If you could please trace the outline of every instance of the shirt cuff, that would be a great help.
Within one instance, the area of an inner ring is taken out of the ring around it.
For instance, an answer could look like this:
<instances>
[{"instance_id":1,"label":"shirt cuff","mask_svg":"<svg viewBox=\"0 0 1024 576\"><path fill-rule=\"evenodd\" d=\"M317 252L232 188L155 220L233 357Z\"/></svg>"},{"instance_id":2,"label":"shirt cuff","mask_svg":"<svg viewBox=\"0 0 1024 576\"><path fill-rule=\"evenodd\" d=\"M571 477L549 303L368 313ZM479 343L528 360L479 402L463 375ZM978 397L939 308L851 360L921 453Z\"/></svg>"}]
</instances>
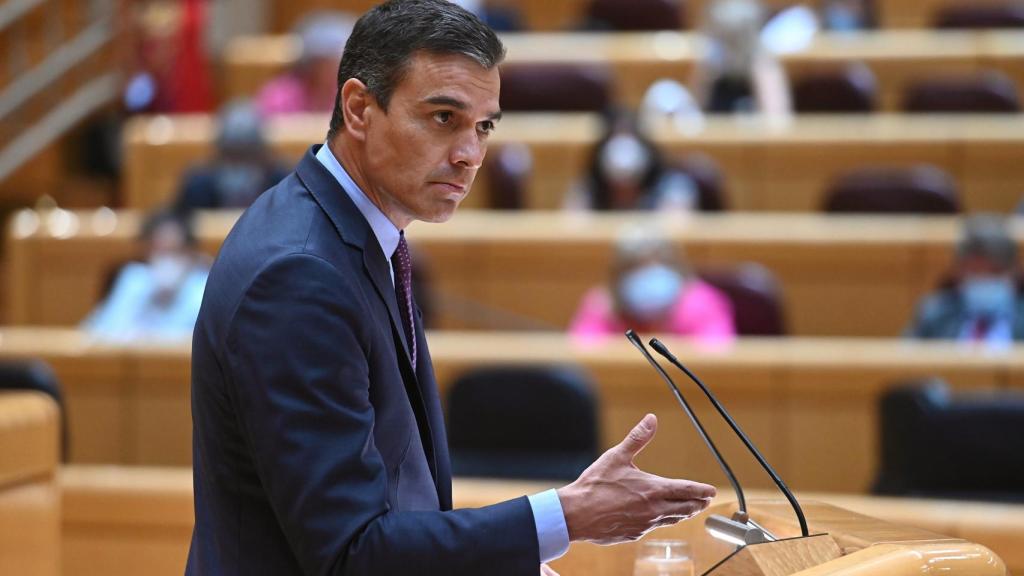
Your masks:
<instances>
[{"instance_id":1,"label":"shirt cuff","mask_svg":"<svg viewBox=\"0 0 1024 576\"><path fill-rule=\"evenodd\" d=\"M569 538L563 510L556 490L552 489L547 491L533 495L528 498L534 517L539 547L540 563L553 561L566 553L569 547Z\"/></svg>"}]
</instances>

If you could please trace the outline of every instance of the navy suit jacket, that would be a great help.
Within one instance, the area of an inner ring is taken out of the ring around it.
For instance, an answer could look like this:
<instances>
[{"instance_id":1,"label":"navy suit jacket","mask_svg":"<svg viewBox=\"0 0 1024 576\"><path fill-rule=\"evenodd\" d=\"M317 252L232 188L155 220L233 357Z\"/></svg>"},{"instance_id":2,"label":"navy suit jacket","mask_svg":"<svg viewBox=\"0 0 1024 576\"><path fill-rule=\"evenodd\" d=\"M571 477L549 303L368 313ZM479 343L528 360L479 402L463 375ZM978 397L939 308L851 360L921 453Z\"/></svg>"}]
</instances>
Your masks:
<instances>
[{"instance_id":1,"label":"navy suit jacket","mask_svg":"<svg viewBox=\"0 0 1024 576\"><path fill-rule=\"evenodd\" d=\"M479 509L451 511L451 474L440 402L421 322L417 322L418 367L412 366L387 261L371 228L334 177L316 160L313 146L290 176L266 192L243 214L226 239L212 268L193 338L192 387L195 523L186 575L304 575L481 574L537 576L539 553L533 513L526 497Z\"/></svg>"}]
</instances>

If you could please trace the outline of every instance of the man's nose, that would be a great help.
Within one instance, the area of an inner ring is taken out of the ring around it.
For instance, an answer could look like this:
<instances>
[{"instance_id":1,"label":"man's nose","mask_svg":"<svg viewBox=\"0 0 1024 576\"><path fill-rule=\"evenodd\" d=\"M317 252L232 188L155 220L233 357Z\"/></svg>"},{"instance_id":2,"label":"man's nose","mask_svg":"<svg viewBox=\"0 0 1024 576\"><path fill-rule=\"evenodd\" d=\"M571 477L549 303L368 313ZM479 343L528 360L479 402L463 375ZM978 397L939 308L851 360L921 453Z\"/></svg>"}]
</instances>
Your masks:
<instances>
[{"instance_id":1,"label":"man's nose","mask_svg":"<svg viewBox=\"0 0 1024 576\"><path fill-rule=\"evenodd\" d=\"M452 164L456 164L463 168L476 169L480 167L484 159L486 152L486 143L480 136L474 128L473 130L462 134L457 138L452 148L450 160Z\"/></svg>"}]
</instances>

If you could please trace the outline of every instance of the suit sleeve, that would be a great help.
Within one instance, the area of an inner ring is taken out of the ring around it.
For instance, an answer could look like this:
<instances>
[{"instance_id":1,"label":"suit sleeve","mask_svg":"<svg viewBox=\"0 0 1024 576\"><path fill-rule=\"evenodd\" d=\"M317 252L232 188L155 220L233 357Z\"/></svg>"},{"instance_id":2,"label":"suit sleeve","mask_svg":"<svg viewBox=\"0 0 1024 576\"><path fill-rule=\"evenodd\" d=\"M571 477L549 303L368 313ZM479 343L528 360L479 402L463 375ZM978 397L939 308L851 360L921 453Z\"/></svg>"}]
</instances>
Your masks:
<instances>
[{"instance_id":1,"label":"suit sleeve","mask_svg":"<svg viewBox=\"0 0 1024 576\"><path fill-rule=\"evenodd\" d=\"M278 259L264 268L247 290L234 315L226 337L225 350L239 419L264 489L291 548L307 575L483 574L536 576L539 563L537 537L530 505L525 497L488 507L444 512L397 512L388 510L386 467L373 442L374 411L369 399L369 334L377 327L367 326L358 290L352 278L317 256L298 254Z\"/></svg>"}]
</instances>

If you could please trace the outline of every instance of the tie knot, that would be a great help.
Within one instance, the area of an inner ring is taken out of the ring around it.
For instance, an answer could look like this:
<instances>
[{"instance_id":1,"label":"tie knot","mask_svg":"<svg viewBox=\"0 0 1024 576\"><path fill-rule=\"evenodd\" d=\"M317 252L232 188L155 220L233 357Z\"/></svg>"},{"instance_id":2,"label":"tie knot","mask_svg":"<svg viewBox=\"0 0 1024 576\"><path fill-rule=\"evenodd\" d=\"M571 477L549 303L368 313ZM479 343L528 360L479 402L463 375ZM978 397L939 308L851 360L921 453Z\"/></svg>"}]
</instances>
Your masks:
<instances>
[{"instance_id":1,"label":"tie knot","mask_svg":"<svg viewBox=\"0 0 1024 576\"><path fill-rule=\"evenodd\" d=\"M407 242L403 230L400 234L399 242L393 255L391 260L396 272L396 276L401 276L403 282L409 281L404 277L408 274L411 278L412 263Z\"/></svg>"}]
</instances>

